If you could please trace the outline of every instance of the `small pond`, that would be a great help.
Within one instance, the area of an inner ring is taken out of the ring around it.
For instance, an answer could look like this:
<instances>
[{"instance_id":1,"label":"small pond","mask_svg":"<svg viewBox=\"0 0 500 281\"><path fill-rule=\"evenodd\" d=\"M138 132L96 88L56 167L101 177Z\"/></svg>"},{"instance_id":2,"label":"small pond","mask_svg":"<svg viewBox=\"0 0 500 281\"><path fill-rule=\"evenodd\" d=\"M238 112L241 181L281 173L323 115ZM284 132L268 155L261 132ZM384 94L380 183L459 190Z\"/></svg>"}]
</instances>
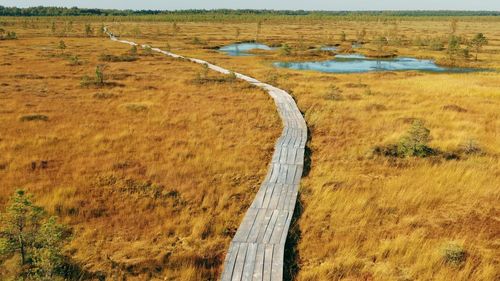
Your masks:
<instances>
[{"instance_id":1,"label":"small pond","mask_svg":"<svg viewBox=\"0 0 500 281\"><path fill-rule=\"evenodd\" d=\"M248 51L256 49L265 50L271 50L275 49L264 44L258 43L240 43L236 44L233 44L229 45L219 48L219 51L221 51L231 56L249 56L253 55Z\"/></svg>"},{"instance_id":2,"label":"small pond","mask_svg":"<svg viewBox=\"0 0 500 281\"><path fill-rule=\"evenodd\" d=\"M274 63L274 66L283 68L287 68L297 70L311 70L330 73L355 73L379 71L417 70L418 71L441 72L464 72L485 71L481 69L461 68L453 68L441 67L437 65L431 60L419 59L403 57L384 59L371 59L359 54L345 54L337 55L334 60L311 62L278 62Z\"/></svg>"}]
</instances>

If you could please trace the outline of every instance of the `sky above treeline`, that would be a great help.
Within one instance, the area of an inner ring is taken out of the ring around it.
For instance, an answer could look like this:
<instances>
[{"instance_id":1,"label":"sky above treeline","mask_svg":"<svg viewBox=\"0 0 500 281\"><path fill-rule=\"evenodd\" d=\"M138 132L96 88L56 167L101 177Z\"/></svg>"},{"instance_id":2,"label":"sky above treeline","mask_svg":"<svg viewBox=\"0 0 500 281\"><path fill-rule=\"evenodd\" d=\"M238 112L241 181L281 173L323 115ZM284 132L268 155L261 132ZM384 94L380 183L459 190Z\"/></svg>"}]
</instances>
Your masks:
<instances>
[{"instance_id":1,"label":"sky above treeline","mask_svg":"<svg viewBox=\"0 0 500 281\"><path fill-rule=\"evenodd\" d=\"M239 0L160 0L149 1L123 0L118 1L114 0L32 0L28 1L12 0L0 0L0 5L10 7L14 6L19 7L46 6L90 8L144 10L142 9L157 10L205 9L219 9L223 8L232 9L264 9L287 10L327 10L331 11L346 10L477 10L500 11L500 0L341 0L269 0L249 0L245 1Z\"/></svg>"}]
</instances>

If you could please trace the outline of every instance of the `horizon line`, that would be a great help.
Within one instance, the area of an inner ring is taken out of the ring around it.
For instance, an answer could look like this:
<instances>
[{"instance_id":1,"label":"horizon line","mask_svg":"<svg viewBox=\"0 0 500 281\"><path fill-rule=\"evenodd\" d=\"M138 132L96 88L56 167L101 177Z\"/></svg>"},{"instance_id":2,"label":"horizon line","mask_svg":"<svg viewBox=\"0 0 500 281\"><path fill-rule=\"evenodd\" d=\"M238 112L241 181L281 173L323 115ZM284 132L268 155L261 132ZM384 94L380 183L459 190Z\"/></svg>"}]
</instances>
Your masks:
<instances>
[{"instance_id":1,"label":"horizon line","mask_svg":"<svg viewBox=\"0 0 500 281\"><path fill-rule=\"evenodd\" d=\"M213 11L221 11L225 10L234 11L263 11L286 12L410 12L408 11L417 12L493 12L500 13L500 10L472 10L456 9L458 10L450 9L391 9L375 10L365 9L340 10L298 9L270 9L248 8L242 8L238 9L230 8L222 8L202 9L198 8L180 9L132 9L110 8L81 7L75 6L46 6L42 5L22 7L14 6L6 6L0 5L0 7L7 8L11 8L26 9L43 7L44 8L62 8L71 9L75 8L80 9L103 10L132 11L142 11L165 12L172 12L195 11L204 11L208 12Z\"/></svg>"}]
</instances>

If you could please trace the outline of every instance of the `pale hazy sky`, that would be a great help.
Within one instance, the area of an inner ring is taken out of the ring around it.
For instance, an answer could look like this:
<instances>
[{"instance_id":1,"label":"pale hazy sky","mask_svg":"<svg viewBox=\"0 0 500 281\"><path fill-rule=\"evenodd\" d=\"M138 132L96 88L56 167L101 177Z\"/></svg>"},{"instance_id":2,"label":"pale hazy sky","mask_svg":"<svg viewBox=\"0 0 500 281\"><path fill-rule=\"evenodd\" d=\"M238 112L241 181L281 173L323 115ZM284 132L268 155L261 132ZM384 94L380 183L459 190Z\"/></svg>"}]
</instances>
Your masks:
<instances>
[{"instance_id":1,"label":"pale hazy sky","mask_svg":"<svg viewBox=\"0 0 500 281\"><path fill-rule=\"evenodd\" d=\"M188 9L215 9L219 8L242 9L269 9L292 10L302 9L305 10L479 10L500 11L500 0L341 0L256 0L183 0L154 0L150 1L146 0L141 1L133 0L79 0L81 1L72 0L0 0L0 5L5 6L30 7L33 6L55 6L95 8L136 9L150 9L165 10Z\"/></svg>"}]
</instances>

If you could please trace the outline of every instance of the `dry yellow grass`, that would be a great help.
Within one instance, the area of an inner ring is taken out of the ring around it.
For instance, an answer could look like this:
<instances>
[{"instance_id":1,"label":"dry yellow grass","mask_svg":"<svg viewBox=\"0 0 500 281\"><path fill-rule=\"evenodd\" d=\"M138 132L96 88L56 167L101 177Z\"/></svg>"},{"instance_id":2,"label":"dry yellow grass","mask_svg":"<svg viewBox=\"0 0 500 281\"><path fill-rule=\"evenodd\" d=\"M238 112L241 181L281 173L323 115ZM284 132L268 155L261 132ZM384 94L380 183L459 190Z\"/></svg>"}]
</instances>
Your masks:
<instances>
[{"instance_id":1,"label":"dry yellow grass","mask_svg":"<svg viewBox=\"0 0 500 281\"><path fill-rule=\"evenodd\" d=\"M361 74L327 74L273 69L269 63L281 58L272 52L260 57L229 57L211 50L200 50L202 46L190 44L190 38L197 37L209 47L235 42L233 31L238 26L242 32L239 40L254 39L255 24L237 24L231 25L187 23L179 26L183 32L175 36L158 36L154 29L169 30L168 24L140 24L143 40L162 47L167 42L175 52L203 58L263 80L274 79L277 85L292 92L304 112L311 130L312 168L301 187L302 214L299 220L298 280L494 280L500 278L498 268L500 258L498 251L500 227L498 202L500 198L499 128L500 88L498 72L459 74L437 74L414 72L392 72ZM356 31L366 27L369 37L385 32L392 27L382 23L343 22L264 24L260 40L272 44L288 42L293 46L317 46L325 43L328 34L338 34L344 29L352 40ZM485 153L463 157L459 160L445 160L441 157L425 159L391 159L373 155L371 151L377 145L395 142L410 127L412 119L421 119L431 131L432 140L429 146L445 151L457 151L470 140L474 140ZM480 61L466 63L476 67L498 68L500 64L500 32L497 22L459 22L459 33L470 37L477 32L483 32L491 42L479 56ZM398 22L399 33L409 38L419 35L448 36L450 22ZM446 53L411 47L396 47L399 54L440 59L446 57ZM446 263L445 250L455 244L466 253L465 263L456 266ZM327 94L332 85L338 87L341 101L328 100ZM127 24L121 23L121 28L126 34Z\"/></svg>"},{"instance_id":2,"label":"dry yellow grass","mask_svg":"<svg viewBox=\"0 0 500 281\"><path fill-rule=\"evenodd\" d=\"M140 56L136 62L108 62L105 71L108 84L101 88L80 88L80 80L83 75L93 75L100 54L120 55L128 51L127 47L104 38L56 38L42 29L33 31L14 26L20 38L14 41L3 41L0 46L0 168L0 205L4 206L8 198L16 188L23 188L35 194L35 201L73 228L74 234L67 251L79 265L92 272L102 272L110 278L125 276L129 280L148 280L152 278L171 280L199 280L214 279L217 275L230 239L265 174L275 140L280 132L280 123L272 101L266 93L243 82L229 82L197 84L193 81L202 70L202 66L161 56ZM78 55L82 65L72 67L57 48L61 39L68 45L65 54Z\"/></svg>"},{"instance_id":3,"label":"dry yellow grass","mask_svg":"<svg viewBox=\"0 0 500 281\"><path fill-rule=\"evenodd\" d=\"M302 183L300 198L303 212L299 219L298 280L495 280L499 278L500 194L500 143L499 139L500 75L496 72L457 74L437 74L414 72L391 72L360 74L330 74L274 69L271 62L283 59L275 51L252 57L229 57L210 48L238 41L256 39L256 23L178 23L179 31L174 35L171 23L137 23L123 22L108 24L113 32L141 43L148 43L161 48L169 47L174 52L207 60L265 81L272 80L278 86L291 91L305 115L311 131L312 169ZM98 219L77 218L84 238L74 241L78 259L89 265L107 264L97 253L80 249L86 241L95 241L94 245L111 247L109 251L119 253L121 260L133 264L132 254L124 251L134 244L134 254L141 246L153 253L170 249L176 254L165 267L167 277L200 279L199 271L190 264L180 266L200 253L223 253L222 243L213 242L213 246L202 251L199 243L207 221L216 215L222 218L209 225L220 226L225 217L235 226L240 218L232 216L246 207L235 205L198 211L200 226L185 218L193 211L184 206L177 209L183 217L166 227L162 218L179 214L156 206L151 212L162 222L152 223L158 233L171 228L168 244L151 243L140 230L119 229L117 225L130 227L131 218L149 218L148 211L130 211L130 201L123 201L124 208L111 219ZM395 25L383 22L334 21L275 22L271 20L263 23L260 41L270 44L288 43L293 47L340 43L339 34L345 30L348 40L354 40L356 32L366 28L368 38L392 32ZM395 142L410 127L412 119L421 119L431 131L432 140L429 146L445 151L454 151L473 138L484 153L475 155L464 155L458 160L446 160L441 157L422 159L395 159L372 155L373 146ZM498 21L467 21L458 23L458 34L470 37L479 32L483 32L490 42L479 56L479 62L467 62L473 66L498 69L500 65L500 31ZM250 166L239 166L250 175L263 175L265 168L265 150L271 152L276 123L270 101L262 97L262 102L249 103L260 109L258 118L247 118L256 124L266 119L266 129L251 144L263 154ZM448 36L450 29L447 21L399 21L397 27L398 34L408 39L420 36ZM83 194L74 183L76 177L64 164L65 170L59 170L40 188L33 188L39 195L49 191L55 184L47 184L69 177L61 185L73 186L79 198L90 201L100 199L107 205L119 204L93 189L91 193ZM232 182L225 172L235 167L218 163L215 170L207 169L207 162L191 161L181 168L174 166L157 170L188 174L198 170L203 179L217 175ZM193 198L192 202L218 206L226 201L211 195L219 190L209 184L205 196L186 187L181 190ZM156 111L162 103L153 99L142 99L142 88L136 88L134 97L115 103L116 114L124 114L123 104L140 103ZM447 56L443 51L431 51L411 46L390 47L402 55L441 59ZM466 252L466 261L457 266L445 262L444 253L447 247L456 244ZM130 64L138 77L166 65L149 58ZM247 204L254 195L248 191L260 181L242 177L240 181L234 181L239 195ZM100 147L109 151L114 140L91 146L77 145L79 153L68 157L80 167L95 166L82 163L80 155L88 153L88 147ZM134 140L121 129L116 133L127 142L137 141L132 154L147 158L151 149L137 149L149 142ZM246 121L234 115L235 111L227 113L223 129L238 128ZM164 146L187 159L195 145L183 148L176 141ZM255 159L239 150L251 151L237 139L233 137L234 147L224 152ZM151 173L160 175L153 180L171 188L169 181L179 184L178 176L164 178L166 173ZM18 172L1 180L18 183L21 179L34 184L34 179ZM59 139L46 138L17 142L42 145L57 143ZM103 162L109 166L123 162L121 149L113 146L117 156ZM337 86L341 100L331 100L326 97L331 86ZM128 242L124 233L139 233L135 243ZM119 233L110 241L102 240L107 230ZM193 112L180 110L188 120L214 120L205 118L192 119ZM101 227L106 223L107 228L92 232L90 221ZM239 162L225 153L221 163ZM86 140L84 133L74 139L74 145ZM41 113L50 116L50 112L27 110L22 114ZM59 201L39 197L47 206ZM91 67L82 67L80 75L93 72ZM101 40L96 40L99 44L126 51ZM163 59L183 68L195 67ZM179 101L171 106L172 110L186 105ZM136 87L135 77L128 77L129 85ZM159 82L155 87L178 87ZM193 135L183 135L183 140L190 143ZM142 124L136 124L134 133L144 129ZM16 114L9 119L20 127ZM35 35L40 31L26 30L26 35ZM178 240L174 237L186 235L190 238ZM61 199L72 194L60 192ZM155 160L150 160L152 167L159 165ZM248 111L249 105L237 104ZM216 272L209 264L207 272ZM31 161L25 155L23 164ZM47 23L44 33L50 33ZM175 79L190 79L175 75ZM69 84L74 85L78 82L76 78ZM241 121L231 125L234 118ZM128 122L139 122L131 117ZM86 42L92 39L74 39ZM212 153L208 147L201 150ZM148 266L156 262L145 261ZM241 34L236 38L237 27ZM32 147L23 150L28 154ZM107 140L107 133L100 137ZM12 51L1 49L6 54Z\"/></svg>"}]
</instances>

